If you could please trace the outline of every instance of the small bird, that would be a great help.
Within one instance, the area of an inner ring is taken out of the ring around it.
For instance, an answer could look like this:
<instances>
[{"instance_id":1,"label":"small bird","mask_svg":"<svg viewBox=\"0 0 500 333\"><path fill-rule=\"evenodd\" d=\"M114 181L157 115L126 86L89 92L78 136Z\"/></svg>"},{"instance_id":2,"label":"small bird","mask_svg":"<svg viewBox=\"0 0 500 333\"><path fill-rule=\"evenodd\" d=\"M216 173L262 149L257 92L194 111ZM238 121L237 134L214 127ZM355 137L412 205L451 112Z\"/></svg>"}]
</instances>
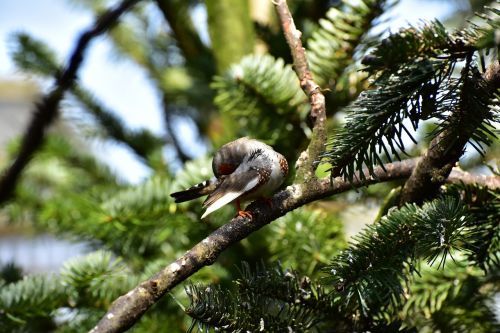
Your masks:
<instances>
[{"instance_id":1,"label":"small bird","mask_svg":"<svg viewBox=\"0 0 500 333\"><path fill-rule=\"evenodd\" d=\"M178 202L184 202L209 194L202 206L207 209L201 218L205 217L209 214L229 203L234 202L238 211L239 216L251 217L251 213L241 210L240 201L247 201L272 194L283 182L288 173L288 164L284 156L277 152L270 146L254 139L244 137L223 145L216 153L212 162L212 167L215 177L198 184L186 190L169 194Z\"/></svg>"}]
</instances>

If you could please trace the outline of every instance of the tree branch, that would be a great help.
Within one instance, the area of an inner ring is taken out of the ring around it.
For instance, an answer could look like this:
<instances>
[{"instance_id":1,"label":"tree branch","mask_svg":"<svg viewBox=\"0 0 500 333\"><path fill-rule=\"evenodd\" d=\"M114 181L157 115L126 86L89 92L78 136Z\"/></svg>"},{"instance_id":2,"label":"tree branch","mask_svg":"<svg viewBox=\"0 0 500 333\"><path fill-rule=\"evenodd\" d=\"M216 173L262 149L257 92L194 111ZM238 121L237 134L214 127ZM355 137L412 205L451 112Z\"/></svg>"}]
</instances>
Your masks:
<instances>
[{"instance_id":1,"label":"tree branch","mask_svg":"<svg viewBox=\"0 0 500 333\"><path fill-rule=\"evenodd\" d=\"M306 151L302 153L297 162L297 172L296 181L301 182L306 182L315 177L315 170L316 164L319 160L327 139L326 128L326 111L325 98L318 84L313 80L312 76L301 40L301 32L297 29L285 0L278 0L274 2L282 25L284 35L291 51L294 67L300 82L301 87L309 98L311 106L310 115L313 121L313 130L310 142Z\"/></svg>"},{"instance_id":2,"label":"tree branch","mask_svg":"<svg viewBox=\"0 0 500 333\"><path fill-rule=\"evenodd\" d=\"M173 126L173 122L172 111L168 104L168 98L164 93L162 100L163 105L163 109L164 121L169 137L179 159L183 164L192 159L190 156L186 154L179 141L177 137L176 132Z\"/></svg>"},{"instance_id":3,"label":"tree branch","mask_svg":"<svg viewBox=\"0 0 500 333\"><path fill-rule=\"evenodd\" d=\"M475 111L469 105L469 96L489 94L495 91L500 86L500 64L495 60L482 77L478 74L470 78L465 74L465 82L462 91L462 97L458 109L450 116L452 119L450 123L459 124L463 130L458 131L456 127L452 128L446 128L436 137L431 142L427 151L417 165L411 176L404 185L401 196L400 205L409 202L421 203L426 198L434 196L438 191L440 186L446 181L452 169L458 161L460 157L464 152L464 148L474 131L481 123L485 114L476 114L469 116L470 113ZM475 117L475 121L476 127L472 126L465 126L464 122L470 122L471 116ZM469 70L469 64L467 64L463 71Z\"/></svg>"},{"instance_id":4,"label":"tree branch","mask_svg":"<svg viewBox=\"0 0 500 333\"><path fill-rule=\"evenodd\" d=\"M192 248L174 262L167 266L150 279L143 282L135 288L114 301L107 313L91 331L91 333L103 333L122 332L129 328L156 302L167 292L205 266L212 264L223 251L233 244L247 237L254 232L290 211L313 201L356 188L379 182L405 178L409 176L415 163L414 159L385 165L387 173L380 167L376 168L374 172L378 179L371 177L366 173L366 182L356 181L350 183L339 177L331 181L330 178L318 180L312 180L308 183L293 185L273 196L270 204L258 201L251 204L246 210L250 211L253 216L252 220L240 217L233 218L230 222L222 226Z\"/></svg>"},{"instance_id":5,"label":"tree branch","mask_svg":"<svg viewBox=\"0 0 500 333\"><path fill-rule=\"evenodd\" d=\"M417 163L417 158L404 161L386 164L383 168L379 166L374 169L374 177L370 176L369 170L364 170L366 181L360 181L358 177L351 183L341 177L312 180L306 183L292 185L271 197L271 203L257 201L251 204L246 210L250 211L253 217L251 220L240 217L233 218L230 222L220 227L188 251L182 256L156 274L113 302L107 313L91 331L91 333L102 333L123 332L129 328L156 302L166 293L202 268L214 263L219 255L227 248L292 210L314 201L351 190L372 184L408 178ZM468 183L478 180L485 185L491 185L496 189L500 189L500 178L494 176L477 178L469 174L463 179L457 177L467 173L453 170L451 181Z\"/></svg>"},{"instance_id":6,"label":"tree branch","mask_svg":"<svg viewBox=\"0 0 500 333\"><path fill-rule=\"evenodd\" d=\"M84 59L84 54L91 40L100 35L110 28L124 12L128 10L140 0L125 0L114 8L109 10L99 17L96 20L92 27L81 34L66 67L56 79L54 86L50 92L46 94L36 106L30 123L23 137L21 146L18 155L14 161L3 173L0 180L0 203L7 201L11 196L15 188L17 182L22 172L32 158L34 153L41 147L47 129L57 116L59 104L67 90L71 88L76 78L77 72Z\"/></svg>"},{"instance_id":7,"label":"tree branch","mask_svg":"<svg viewBox=\"0 0 500 333\"><path fill-rule=\"evenodd\" d=\"M457 168L453 168L447 180L447 183L460 183L472 185L476 185L486 187L492 190L500 190L500 176L495 176L475 175L461 170Z\"/></svg>"}]
</instances>

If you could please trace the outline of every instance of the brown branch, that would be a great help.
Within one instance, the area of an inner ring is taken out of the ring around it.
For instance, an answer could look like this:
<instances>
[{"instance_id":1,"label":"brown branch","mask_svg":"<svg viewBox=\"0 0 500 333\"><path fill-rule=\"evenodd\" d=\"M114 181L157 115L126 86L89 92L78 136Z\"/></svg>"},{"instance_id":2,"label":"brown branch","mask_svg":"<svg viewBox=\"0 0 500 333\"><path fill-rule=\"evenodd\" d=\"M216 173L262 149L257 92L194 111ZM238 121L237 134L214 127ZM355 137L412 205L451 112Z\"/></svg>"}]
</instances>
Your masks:
<instances>
[{"instance_id":1,"label":"brown branch","mask_svg":"<svg viewBox=\"0 0 500 333\"><path fill-rule=\"evenodd\" d=\"M358 177L351 183L340 177L333 179L315 179L305 183L292 185L272 197L271 203L256 201L246 208L253 216L252 220L239 217L234 218L228 223L222 226L189 250L182 256L149 279L141 283L126 294L115 300L108 311L91 333L102 333L123 332L129 328L154 304L166 293L202 268L214 263L219 255L229 247L287 213L308 203L357 188L387 181L409 178L419 159L411 159L404 161L386 164L383 168L379 166L374 169L373 177L369 174L368 170L364 170L366 181L360 181ZM454 169L448 182L461 183L473 183L477 182L495 189L500 189L500 177L494 177L474 176Z\"/></svg>"},{"instance_id":2,"label":"brown branch","mask_svg":"<svg viewBox=\"0 0 500 333\"><path fill-rule=\"evenodd\" d=\"M0 180L0 203L7 201L11 196L15 188L17 182L22 172L29 162L35 153L41 146L43 142L45 133L47 129L57 116L59 104L67 90L71 88L76 78L77 72L84 58L84 54L91 40L103 33L113 25L122 14L136 4L140 0L125 0L114 8L109 10L99 17L96 20L92 27L81 34L71 55L68 63L66 67L56 79L54 86L50 92L46 94L36 106L30 123L23 137L20 149L18 155L14 161L3 173Z\"/></svg>"},{"instance_id":3,"label":"brown branch","mask_svg":"<svg viewBox=\"0 0 500 333\"><path fill-rule=\"evenodd\" d=\"M196 245L182 256L149 279L141 283L131 291L114 301L107 313L91 331L91 333L101 333L122 332L129 328L156 302L166 293L183 281L205 266L211 265L223 251L233 244L243 239L288 212L313 201L363 186L375 183L405 178L409 176L415 164L415 160L407 160L407 161L392 163L385 166L387 173L381 167L375 168L374 173L376 177L372 177L366 172L367 181L363 182L358 180L350 183L339 177L331 181L330 179L312 180L308 183L293 185L273 196L270 204L263 202L254 202L246 210L250 211L253 217L251 220L239 217L233 219L228 223L222 226Z\"/></svg>"},{"instance_id":4,"label":"brown branch","mask_svg":"<svg viewBox=\"0 0 500 333\"><path fill-rule=\"evenodd\" d=\"M500 176L495 176L475 175L461 170L457 168L453 168L447 180L446 179L447 183L461 183L471 185L476 185L486 187L492 190L500 190Z\"/></svg>"},{"instance_id":5,"label":"brown branch","mask_svg":"<svg viewBox=\"0 0 500 333\"><path fill-rule=\"evenodd\" d=\"M464 151L465 146L476 128L481 124L485 114L469 114L475 111L471 105L470 96L484 96L485 101L500 86L500 66L497 60L489 68L482 77L479 73L473 72L471 78L466 72L464 85L462 88L462 95L458 108L450 117L450 124L457 124L452 128L446 128L436 137L431 142L427 151L422 158L410 177L406 182L403 188L401 196L400 205L409 202L421 203L425 199L433 196L438 193L439 188L447 179L452 169L458 161ZM468 124L473 118L475 126L471 126ZM468 64L464 69L464 72L470 70ZM460 128L464 130L456 130Z\"/></svg>"},{"instance_id":6,"label":"brown branch","mask_svg":"<svg viewBox=\"0 0 500 333\"><path fill-rule=\"evenodd\" d=\"M301 87L309 98L311 106L310 115L313 121L313 130L310 142L306 151L302 153L297 162L297 172L296 181L301 182L306 182L316 177L314 173L316 164L319 160L321 154L324 150L327 137L326 130L326 111L325 98L318 84L313 80L312 76L301 40L301 32L297 29L285 0L278 0L274 2L282 25L284 35L291 51L294 67L300 82Z\"/></svg>"}]
</instances>

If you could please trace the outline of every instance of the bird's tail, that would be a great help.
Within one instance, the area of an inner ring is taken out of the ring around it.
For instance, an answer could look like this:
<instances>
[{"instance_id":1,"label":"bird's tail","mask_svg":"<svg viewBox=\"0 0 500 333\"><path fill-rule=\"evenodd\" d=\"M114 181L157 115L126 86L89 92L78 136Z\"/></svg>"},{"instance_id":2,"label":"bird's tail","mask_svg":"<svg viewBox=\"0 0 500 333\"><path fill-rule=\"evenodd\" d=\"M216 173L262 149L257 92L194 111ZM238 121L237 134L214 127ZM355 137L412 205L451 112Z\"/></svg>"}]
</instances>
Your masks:
<instances>
[{"instance_id":1,"label":"bird's tail","mask_svg":"<svg viewBox=\"0 0 500 333\"><path fill-rule=\"evenodd\" d=\"M220 181L215 178L205 181L193 186L188 189L170 194L170 196L174 198L176 203L184 202L195 199L213 192L217 186Z\"/></svg>"}]
</instances>

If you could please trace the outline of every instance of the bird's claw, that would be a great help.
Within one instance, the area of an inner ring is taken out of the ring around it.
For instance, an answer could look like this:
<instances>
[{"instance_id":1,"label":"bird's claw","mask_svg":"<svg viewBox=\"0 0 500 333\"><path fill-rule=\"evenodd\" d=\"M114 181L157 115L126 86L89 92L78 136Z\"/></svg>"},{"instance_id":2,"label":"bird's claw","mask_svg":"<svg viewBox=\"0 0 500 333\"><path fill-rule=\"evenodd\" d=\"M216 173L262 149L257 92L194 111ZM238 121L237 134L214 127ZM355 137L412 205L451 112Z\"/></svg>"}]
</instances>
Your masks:
<instances>
[{"instance_id":1,"label":"bird's claw","mask_svg":"<svg viewBox=\"0 0 500 333\"><path fill-rule=\"evenodd\" d=\"M252 217L253 217L251 212L249 211L239 210L237 214L237 216L245 218L252 219Z\"/></svg>"}]
</instances>

